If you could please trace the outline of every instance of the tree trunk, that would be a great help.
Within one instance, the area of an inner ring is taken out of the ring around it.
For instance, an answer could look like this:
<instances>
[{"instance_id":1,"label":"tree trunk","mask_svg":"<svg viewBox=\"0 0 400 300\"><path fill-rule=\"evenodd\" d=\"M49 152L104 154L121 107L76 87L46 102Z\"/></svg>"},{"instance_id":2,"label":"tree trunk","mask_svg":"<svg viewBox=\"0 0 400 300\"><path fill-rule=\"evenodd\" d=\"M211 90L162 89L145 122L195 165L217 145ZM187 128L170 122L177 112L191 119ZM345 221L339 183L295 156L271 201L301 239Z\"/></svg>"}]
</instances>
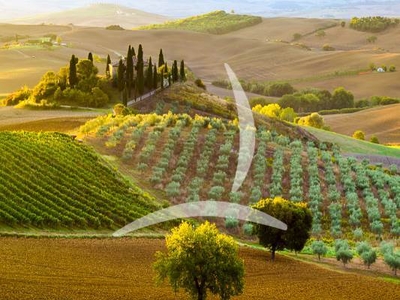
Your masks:
<instances>
[{"instance_id":1,"label":"tree trunk","mask_svg":"<svg viewBox=\"0 0 400 300\"><path fill-rule=\"evenodd\" d=\"M318 254L318 259L320 262L320 254Z\"/></svg>"},{"instance_id":2,"label":"tree trunk","mask_svg":"<svg viewBox=\"0 0 400 300\"><path fill-rule=\"evenodd\" d=\"M274 261L275 259L275 253L276 249L274 248L272 248L271 251L271 260Z\"/></svg>"}]
</instances>

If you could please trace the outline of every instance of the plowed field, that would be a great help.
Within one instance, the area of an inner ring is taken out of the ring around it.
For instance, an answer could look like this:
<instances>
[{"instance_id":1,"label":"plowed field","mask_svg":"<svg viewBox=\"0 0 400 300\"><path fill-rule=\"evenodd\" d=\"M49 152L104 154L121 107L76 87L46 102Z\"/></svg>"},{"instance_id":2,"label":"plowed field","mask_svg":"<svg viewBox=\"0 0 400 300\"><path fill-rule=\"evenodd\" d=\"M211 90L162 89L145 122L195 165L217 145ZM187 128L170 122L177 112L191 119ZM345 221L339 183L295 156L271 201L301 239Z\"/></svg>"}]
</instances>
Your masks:
<instances>
[{"instance_id":1,"label":"plowed field","mask_svg":"<svg viewBox=\"0 0 400 300\"><path fill-rule=\"evenodd\" d=\"M134 239L48 239L0 238L0 299L164 299L188 299L182 292L175 295L167 284L158 287L154 286L152 266L155 251L164 249L164 240ZM270 262L266 252L241 247L240 254L245 262L246 279L244 294L236 299L399 299L400 286L369 277L324 269L320 267L279 256L274 263Z\"/></svg>"}]
</instances>

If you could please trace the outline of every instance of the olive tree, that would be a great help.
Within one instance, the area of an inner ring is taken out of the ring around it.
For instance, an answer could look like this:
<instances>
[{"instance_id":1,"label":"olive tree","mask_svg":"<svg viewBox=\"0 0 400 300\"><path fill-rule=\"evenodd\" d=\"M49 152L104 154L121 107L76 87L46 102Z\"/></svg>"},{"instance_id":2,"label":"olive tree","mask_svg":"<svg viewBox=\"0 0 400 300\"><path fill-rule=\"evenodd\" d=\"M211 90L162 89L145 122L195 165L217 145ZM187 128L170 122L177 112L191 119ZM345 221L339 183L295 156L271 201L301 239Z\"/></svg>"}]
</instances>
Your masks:
<instances>
[{"instance_id":1,"label":"olive tree","mask_svg":"<svg viewBox=\"0 0 400 300\"><path fill-rule=\"evenodd\" d=\"M320 260L320 256L326 254L328 249L323 241L314 241L311 245L311 246L313 253L318 255L318 260Z\"/></svg>"},{"instance_id":2,"label":"olive tree","mask_svg":"<svg viewBox=\"0 0 400 300\"><path fill-rule=\"evenodd\" d=\"M181 287L194 299L202 300L206 299L208 291L224 300L243 292L244 282L244 263L238 256L238 247L233 238L220 233L214 224L206 222L196 228L185 222L173 229L171 234L167 235L166 240L167 253L159 252L156 253L156 262L153 264L157 274L156 280L161 284L167 278L176 293Z\"/></svg>"}]
</instances>

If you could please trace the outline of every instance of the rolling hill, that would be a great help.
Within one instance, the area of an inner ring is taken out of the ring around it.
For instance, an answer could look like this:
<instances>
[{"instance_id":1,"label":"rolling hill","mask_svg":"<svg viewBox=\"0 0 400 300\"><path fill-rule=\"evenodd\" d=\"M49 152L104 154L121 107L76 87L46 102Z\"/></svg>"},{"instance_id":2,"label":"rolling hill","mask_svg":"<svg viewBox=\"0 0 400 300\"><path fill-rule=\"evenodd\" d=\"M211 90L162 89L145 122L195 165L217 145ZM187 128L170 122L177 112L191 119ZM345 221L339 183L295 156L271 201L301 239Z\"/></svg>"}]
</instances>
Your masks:
<instances>
[{"instance_id":1,"label":"rolling hill","mask_svg":"<svg viewBox=\"0 0 400 300\"><path fill-rule=\"evenodd\" d=\"M236 122L211 117L191 116L184 113L185 107L169 102L159 104L155 113L143 115L119 116L103 116L90 121L80 129L82 136L102 154L115 157L122 169L126 170L134 178L147 181L152 189L159 190L174 204L204 200L227 201L247 205L257 202L260 198L280 195L293 201L307 201L314 217L313 226L313 234L337 237L351 234L358 226L365 233L382 234L387 237L400 234L400 225L397 208L400 204L400 178L397 173L397 168L370 167L368 162L358 163L356 159L343 157L337 147L327 143L308 142L305 135L291 138L276 131L276 126L269 130L262 126L258 127L256 135L256 149L251 168L239 192L231 192L239 154L239 136ZM227 228L236 229L240 223L228 218L225 222ZM163 115L163 108L170 111Z\"/></svg>"},{"instance_id":2,"label":"rolling hill","mask_svg":"<svg viewBox=\"0 0 400 300\"><path fill-rule=\"evenodd\" d=\"M90 148L79 143L67 135L55 133L0 132L0 150L2 154L0 160L0 226L4 229L30 227L46 229L112 229L119 228L146 214L159 208L157 202L146 193L131 184L112 168Z\"/></svg>"},{"instance_id":3,"label":"rolling hill","mask_svg":"<svg viewBox=\"0 0 400 300\"><path fill-rule=\"evenodd\" d=\"M289 80L298 88L311 87L325 88L331 90L341 85L353 92L357 98L375 95L397 96L397 73L378 74L365 72L370 63L400 66L399 46L395 43L400 28L396 28L377 34L378 39L375 44L365 44L365 33L337 26L326 30L326 37L319 41L313 34L307 34L335 23L331 20L273 18L264 20L260 24L219 36L209 34L174 30L150 31L110 31L98 28L40 26L32 27L36 31L35 36L54 32L60 36L68 47L59 47L52 50L28 49L1 50L0 62L3 66L0 72L0 78L6 82L0 89L0 94L11 92L20 87L22 83L33 85L47 69L56 70L67 63L72 54L83 57L90 51L104 58L108 53L115 60L126 53L127 43L142 44L151 57L157 57L160 47L168 54L167 59L184 58L188 65L197 76L208 82L218 79L227 78L223 63L229 63L240 78L252 80L268 81ZM0 36L13 36L17 33L23 35L27 28L23 26L1 25ZM339 50L326 52L320 50L324 43L331 43ZM290 43L295 32L305 36L294 43ZM296 44L301 43L311 47L311 52ZM98 63L101 72L106 66Z\"/></svg>"},{"instance_id":4,"label":"rolling hill","mask_svg":"<svg viewBox=\"0 0 400 300\"><path fill-rule=\"evenodd\" d=\"M362 130L366 135L366 139L369 140L372 135L376 135L381 143L400 143L400 122L399 118L400 114L400 107L399 103L394 105L382 106L369 109L352 114L332 115L324 116L325 122L335 132L350 136L357 130Z\"/></svg>"},{"instance_id":5,"label":"rolling hill","mask_svg":"<svg viewBox=\"0 0 400 300\"><path fill-rule=\"evenodd\" d=\"M26 17L9 21L9 23L18 24L57 24L62 25L73 24L77 26L100 27L105 27L114 24L118 24L124 28L129 29L140 26L156 23L162 23L170 18L126 7L112 4L91 4L89 6L51 13L31 16Z\"/></svg>"}]
</instances>

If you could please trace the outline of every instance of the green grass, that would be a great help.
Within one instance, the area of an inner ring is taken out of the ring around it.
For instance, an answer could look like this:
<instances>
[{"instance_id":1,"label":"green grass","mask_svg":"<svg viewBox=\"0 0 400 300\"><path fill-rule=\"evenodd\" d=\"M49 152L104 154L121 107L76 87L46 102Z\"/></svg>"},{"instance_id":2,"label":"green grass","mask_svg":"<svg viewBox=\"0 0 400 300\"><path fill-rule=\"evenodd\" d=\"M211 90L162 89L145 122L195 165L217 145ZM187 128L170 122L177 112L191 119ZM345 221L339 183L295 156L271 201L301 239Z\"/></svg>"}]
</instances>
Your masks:
<instances>
[{"instance_id":1,"label":"green grass","mask_svg":"<svg viewBox=\"0 0 400 300\"><path fill-rule=\"evenodd\" d=\"M210 13L173 21L168 21L162 24L156 24L139 27L140 30L163 29L174 29L194 31L198 32L216 34L224 34L261 23L263 18L246 15L229 14L223 11L215 11Z\"/></svg>"},{"instance_id":2,"label":"green grass","mask_svg":"<svg viewBox=\"0 0 400 300\"><path fill-rule=\"evenodd\" d=\"M305 126L301 128L303 128L310 132L320 140L324 142L328 142L335 143L341 147L342 151L349 153L354 153L372 155L376 155L389 156L393 157L400 158L400 148L394 148L355 139L347 136L332 132Z\"/></svg>"}]
</instances>

